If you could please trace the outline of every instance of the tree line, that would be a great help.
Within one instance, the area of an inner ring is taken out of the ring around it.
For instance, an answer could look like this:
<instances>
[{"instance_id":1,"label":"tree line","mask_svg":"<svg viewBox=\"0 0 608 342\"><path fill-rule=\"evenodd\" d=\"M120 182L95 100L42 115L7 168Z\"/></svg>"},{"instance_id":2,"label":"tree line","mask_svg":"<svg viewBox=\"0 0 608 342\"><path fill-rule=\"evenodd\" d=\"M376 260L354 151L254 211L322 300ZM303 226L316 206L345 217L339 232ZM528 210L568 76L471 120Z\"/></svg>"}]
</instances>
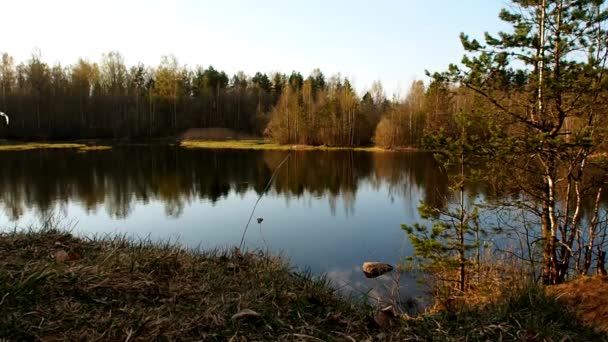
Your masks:
<instances>
[{"instance_id":1,"label":"tree line","mask_svg":"<svg viewBox=\"0 0 608 342\"><path fill-rule=\"evenodd\" d=\"M12 121L10 127L2 126L0 132L4 138L61 140L95 138L119 138L128 139L170 137L178 135L189 128L223 127L267 138L278 143L341 146L375 145L390 147L420 145L424 134L453 129L454 114L478 106L476 95L464 88L451 86L444 82L434 81L427 86L421 81L413 81L406 97L387 99L382 84L377 80L361 97L349 80L338 75L327 77L317 68L306 79L300 72L267 74L258 72L251 76L238 72L232 76L211 66L190 68L180 64L175 56L163 56L158 66L135 65L127 66L119 52L105 53L97 64L81 58L73 65L48 64L43 61L40 52L34 52L29 60L18 63L7 53L1 54L0 73L0 109L10 114Z\"/></svg>"},{"instance_id":2,"label":"tree line","mask_svg":"<svg viewBox=\"0 0 608 342\"><path fill-rule=\"evenodd\" d=\"M98 64L81 59L73 65L65 66L58 64L50 66L42 61L40 53L36 51L27 62L17 64L9 54L3 54L0 66L0 106L13 120L9 128L4 128L6 137L15 138L73 139L78 138L115 138L166 137L190 127L230 127L238 130L257 131L257 114L267 112L280 92L279 88L273 89L267 76L258 73L250 79L242 73L237 73L230 80L227 74L212 67L191 69L179 65L176 58L172 56L163 57L159 65L154 68L139 64L127 68L123 57L117 52L105 53Z\"/></svg>"}]
</instances>

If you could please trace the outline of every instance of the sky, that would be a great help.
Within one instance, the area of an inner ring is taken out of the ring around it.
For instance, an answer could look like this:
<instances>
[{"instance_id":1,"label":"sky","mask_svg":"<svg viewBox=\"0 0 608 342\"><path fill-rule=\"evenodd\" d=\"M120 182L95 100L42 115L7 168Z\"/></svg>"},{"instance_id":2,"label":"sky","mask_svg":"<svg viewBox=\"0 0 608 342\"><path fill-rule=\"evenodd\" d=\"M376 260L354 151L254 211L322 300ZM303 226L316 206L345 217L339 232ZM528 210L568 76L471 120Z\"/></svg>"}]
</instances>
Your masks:
<instances>
[{"instance_id":1,"label":"sky","mask_svg":"<svg viewBox=\"0 0 608 342\"><path fill-rule=\"evenodd\" d=\"M34 50L38 49L47 63L73 64L81 57L93 62L99 61L103 53L116 50L123 55L127 66L139 63L156 66L163 55L175 55L181 65L206 67L211 65L230 74L240 71L252 76L257 71L266 73L300 71L305 77L315 68L320 68L327 77L338 73L349 78L359 91L367 90L376 79L381 81L388 96L406 93L412 80L424 78L425 70L436 71L445 70L449 64L460 61L463 54L459 39L460 31L481 39L484 32L495 32L506 29L497 16L500 9L506 6L506 0L379 0L375 1L349 0L172 0L0 0L0 52L7 52L19 62L28 60Z\"/></svg>"}]
</instances>

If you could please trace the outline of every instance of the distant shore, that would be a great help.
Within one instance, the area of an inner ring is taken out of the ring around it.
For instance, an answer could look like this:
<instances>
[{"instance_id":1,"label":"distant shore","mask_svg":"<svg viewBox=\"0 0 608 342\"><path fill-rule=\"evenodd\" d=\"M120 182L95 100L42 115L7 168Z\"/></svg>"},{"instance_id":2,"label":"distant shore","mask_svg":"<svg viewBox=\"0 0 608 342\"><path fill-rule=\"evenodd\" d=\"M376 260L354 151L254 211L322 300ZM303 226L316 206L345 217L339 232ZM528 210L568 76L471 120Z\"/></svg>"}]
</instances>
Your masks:
<instances>
[{"instance_id":1,"label":"distant shore","mask_svg":"<svg viewBox=\"0 0 608 342\"><path fill-rule=\"evenodd\" d=\"M112 146L121 145L138 145L155 144L178 145L184 148L197 149L221 149L244 150L298 150L339 151L349 150L353 151L376 152L401 152L424 151L423 149L408 147L386 148L371 146L339 146L288 144L279 144L261 139L237 140L189 140L157 139L148 141L144 140L81 140L61 142L44 142L0 141L0 152L5 151L24 151L46 149L75 149L79 151L110 150Z\"/></svg>"},{"instance_id":2,"label":"distant shore","mask_svg":"<svg viewBox=\"0 0 608 342\"><path fill-rule=\"evenodd\" d=\"M108 150L112 148L110 145L90 144L81 143L49 142L10 142L6 142L0 143L0 151L24 151L46 149L75 149L79 151L89 151Z\"/></svg>"},{"instance_id":3,"label":"distant shore","mask_svg":"<svg viewBox=\"0 0 608 342\"><path fill-rule=\"evenodd\" d=\"M221 149L263 150L309 150L332 151L346 150L372 152L392 152L415 151L420 151L420 149L412 148L391 148L391 149L373 146L332 146L320 145L316 146L312 145L290 144L279 144L264 140L236 140L214 141L185 140L180 142L180 146L187 148Z\"/></svg>"}]
</instances>

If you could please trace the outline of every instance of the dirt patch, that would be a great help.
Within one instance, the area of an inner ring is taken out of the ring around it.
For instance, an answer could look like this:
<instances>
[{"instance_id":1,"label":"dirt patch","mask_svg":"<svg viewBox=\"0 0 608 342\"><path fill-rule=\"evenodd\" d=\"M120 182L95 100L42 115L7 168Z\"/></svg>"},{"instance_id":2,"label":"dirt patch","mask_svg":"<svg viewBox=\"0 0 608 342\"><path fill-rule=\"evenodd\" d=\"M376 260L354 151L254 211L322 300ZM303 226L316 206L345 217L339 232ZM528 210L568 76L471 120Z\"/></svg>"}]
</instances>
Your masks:
<instances>
[{"instance_id":1,"label":"dirt patch","mask_svg":"<svg viewBox=\"0 0 608 342\"><path fill-rule=\"evenodd\" d=\"M581 322L589 327L602 332L608 332L608 276L589 276L576 279L567 283L548 287L548 293L554 296L558 302L565 305L571 310L580 318Z\"/></svg>"},{"instance_id":2,"label":"dirt patch","mask_svg":"<svg viewBox=\"0 0 608 342\"><path fill-rule=\"evenodd\" d=\"M250 134L243 132L236 131L231 129L218 127L211 128L192 128L187 130L178 136L180 140L196 140L217 141L236 140L251 139L255 139L256 137Z\"/></svg>"}]
</instances>

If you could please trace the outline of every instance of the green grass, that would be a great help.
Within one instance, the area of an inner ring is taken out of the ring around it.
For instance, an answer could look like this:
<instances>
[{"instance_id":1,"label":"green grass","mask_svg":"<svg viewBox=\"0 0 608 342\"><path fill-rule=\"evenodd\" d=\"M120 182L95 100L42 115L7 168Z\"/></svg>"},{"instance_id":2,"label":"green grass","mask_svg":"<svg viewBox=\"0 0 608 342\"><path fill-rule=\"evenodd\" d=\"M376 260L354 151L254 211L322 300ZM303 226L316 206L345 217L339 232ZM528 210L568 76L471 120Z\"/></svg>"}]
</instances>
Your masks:
<instances>
[{"instance_id":1,"label":"green grass","mask_svg":"<svg viewBox=\"0 0 608 342\"><path fill-rule=\"evenodd\" d=\"M282 144L278 144L263 140L238 140L216 141L206 141L186 140L181 142L181 146L187 148L225 149L263 150L331 150L349 150L375 152L393 152L398 150L390 149L386 149L378 147L335 147L322 145L318 146L306 145ZM405 149L399 149L400 151Z\"/></svg>"},{"instance_id":2,"label":"green grass","mask_svg":"<svg viewBox=\"0 0 608 342\"><path fill-rule=\"evenodd\" d=\"M599 341L607 337L581 328L576 319L541 291L527 290L483 309L470 308L458 313L445 313L422 316L416 319L396 318L390 327L381 328L373 323L374 309L356 300L343 298L335 294L325 281L292 272L287 264L279 258L257 253L188 250L172 244L156 244L149 241L134 241L120 237L97 239L81 239L62 231L44 230L0 233L0 340L135 340L148 341L155 340L350 341L394 340L431 341L483 341L505 340ZM232 316L245 309L254 310L260 317L233 321Z\"/></svg>"}]
</instances>

